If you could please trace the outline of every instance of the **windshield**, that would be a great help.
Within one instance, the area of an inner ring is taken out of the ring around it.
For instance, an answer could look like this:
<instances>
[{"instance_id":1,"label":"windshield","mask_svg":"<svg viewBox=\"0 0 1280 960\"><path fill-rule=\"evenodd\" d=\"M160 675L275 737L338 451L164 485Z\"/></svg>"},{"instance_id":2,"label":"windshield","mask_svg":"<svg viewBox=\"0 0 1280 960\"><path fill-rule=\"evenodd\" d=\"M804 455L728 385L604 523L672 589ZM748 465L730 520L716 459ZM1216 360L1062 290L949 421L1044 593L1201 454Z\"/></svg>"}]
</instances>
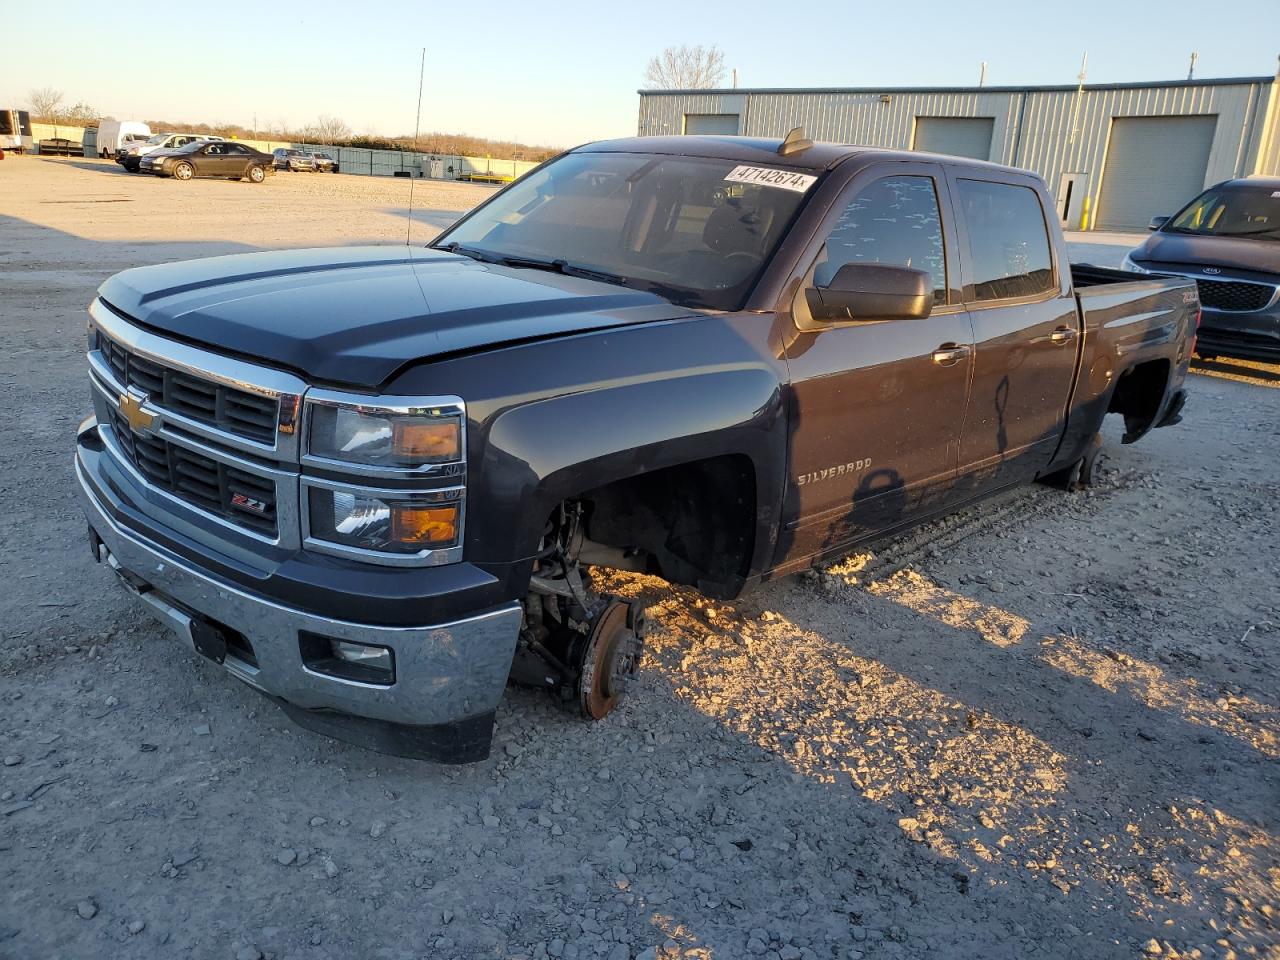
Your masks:
<instances>
[{"instance_id":1,"label":"windshield","mask_svg":"<svg viewBox=\"0 0 1280 960\"><path fill-rule=\"evenodd\" d=\"M164 143L168 139L169 135L167 134L156 134L147 139L146 143L157 145Z\"/></svg>"},{"instance_id":2,"label":"windshield","mask_svg":"<svg viewBox=\"0 0 1280 960\"><path fill-rule=\"evenodd\" d=\"M173 152L182 154L194 152L202 148L206 144L202 141L193 141L173 149Z\"/></svg>"},{"instance_id":3,"label":"windshield","mask_svg":"<svg viewBox=\"0 0 1280 960\"><path fill-rule=\"evenodd\" d=\"M654 291L679 304L716 309L738 309L789 226L816 178L780 167L753 168L725 160L624 153L569 153L516 182L437 240L435 247L454 248L482 259L524 261L569 273L577 271L630 287ZM788 184L741 182L749 177Z\"/></svg>"},{"instance_id":4,"label":"windshield","mask_svg":"<svg viewBox=\"0 0 1280 960\"><path fill-rule=\"evenodd\" d=\"M1169 232L1207 236L1248 237L1265 240L1280 240L1280 191L1270 187L1239 185L1208 190L1180 212L1164 229Z\"/></svg>"}]
</instances>

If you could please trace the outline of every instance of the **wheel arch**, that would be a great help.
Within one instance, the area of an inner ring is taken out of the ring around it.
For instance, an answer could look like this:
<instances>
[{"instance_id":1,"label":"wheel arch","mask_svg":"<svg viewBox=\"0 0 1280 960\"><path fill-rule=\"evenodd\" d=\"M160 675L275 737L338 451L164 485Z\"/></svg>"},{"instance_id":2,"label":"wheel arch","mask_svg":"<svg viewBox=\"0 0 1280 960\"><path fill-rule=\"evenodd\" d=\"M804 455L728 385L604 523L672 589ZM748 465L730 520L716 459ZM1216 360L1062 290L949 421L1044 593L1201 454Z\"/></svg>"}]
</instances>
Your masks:
<instances>
[{"instance_id":1,"label":"wheel arch","mask_svg":"<svg viewBox=\"0 0 1280 960\"><path fill-rule=\"evenodd\" d=\"M469 492L468 545L475 556L502 551L528 560L536 553L548 517L566 500L591 499L588 533L615 547L645 547L666 561L663 576L726 596L734 595L769 563L775 542L785 463L786 423L781 387L769 369L750 367L692 376L650 380L548 398L505 410L493 417L475 443L483 451ZM708 542L737 549L731 563L709 564ZM661 543L657 538L659 517L668 521ZM684 555L671 548L684 545Z\"/></svg>"}]
</instances>

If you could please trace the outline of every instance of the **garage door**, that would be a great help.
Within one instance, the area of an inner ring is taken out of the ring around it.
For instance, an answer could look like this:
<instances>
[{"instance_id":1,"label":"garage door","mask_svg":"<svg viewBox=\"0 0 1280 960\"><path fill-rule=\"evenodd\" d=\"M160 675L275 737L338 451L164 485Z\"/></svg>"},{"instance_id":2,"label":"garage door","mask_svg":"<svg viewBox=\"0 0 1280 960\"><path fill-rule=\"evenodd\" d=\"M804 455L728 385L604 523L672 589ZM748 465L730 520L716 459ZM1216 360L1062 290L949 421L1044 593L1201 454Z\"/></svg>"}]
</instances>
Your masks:
<instances>
[{"instance_id":1,"label":"garage door","mask_svg":"<svg viewBox=\"0 0 1280 960\"><path fill-rule=\"evenodd\" d=\"M1151 117L1117 118L1113 120L1107 151L1096 222L1097 227L1109 229L1145 229L1153 216L1172 214L1204 189L1209 155L1216 126L1217 116Z\"/></svg>"},{"instance_id":2,"label":"garage door","mask_svg":"<svg viewBox=\"0 0 1280 960\"><path fill-rule=\"evenodd\" d=\"M989 117L977 118L917 117L913 149L920 151L985 160L990 159L994 119Z\"/></svg>"},{"instance_id":3,"label":"garage door","mask_svg":"<svg viewBox=\"0 0 1280 960\"><path fill-rule=\"evenodd\" d=\"M739 129L739 116L735 114L685 114L685 126L684 133L688 135L728 135L737 136Z\"/></svg>"}]
</instances>

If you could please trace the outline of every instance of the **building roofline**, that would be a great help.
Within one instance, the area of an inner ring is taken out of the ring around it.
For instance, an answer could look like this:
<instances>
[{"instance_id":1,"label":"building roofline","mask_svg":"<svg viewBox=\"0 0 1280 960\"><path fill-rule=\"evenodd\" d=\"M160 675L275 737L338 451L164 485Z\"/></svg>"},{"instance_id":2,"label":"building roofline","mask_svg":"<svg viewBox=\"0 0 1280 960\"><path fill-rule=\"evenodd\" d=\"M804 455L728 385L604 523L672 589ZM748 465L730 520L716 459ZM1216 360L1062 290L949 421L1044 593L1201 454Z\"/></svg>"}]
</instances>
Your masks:
<instances>
[{"instance_id":1,"label":"building roofline","mask_svg":"<svg viewBox=\"0 0 1280 960\"><path fill-rule=\"evenodd\" d=\"M1079 88L1074 84L1056 85L924 87L800 87L792 88L774 87L746 88L640 89L636 92L642 96L737 95L752 94L855 94L868 95L891 94L973 94L998 93L1073 92ZM1100 91L1130 89L1175 88L1235 85L1268 84L1275 81L1275 76L1255 76L1251 77L1216 78L1175 81L1151 81L1128 83L1084 84L1084 91Z\"/></svg>"}]
</instances>

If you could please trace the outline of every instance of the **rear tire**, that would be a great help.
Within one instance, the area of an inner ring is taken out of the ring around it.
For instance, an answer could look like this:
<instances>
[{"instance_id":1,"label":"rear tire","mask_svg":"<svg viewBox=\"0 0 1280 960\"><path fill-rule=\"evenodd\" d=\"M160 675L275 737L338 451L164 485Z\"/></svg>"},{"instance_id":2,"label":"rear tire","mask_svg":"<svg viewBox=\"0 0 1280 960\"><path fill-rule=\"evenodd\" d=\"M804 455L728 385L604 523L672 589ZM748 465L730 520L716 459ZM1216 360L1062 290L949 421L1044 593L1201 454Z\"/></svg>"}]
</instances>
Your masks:
<instances>
[{"instance_id":1,"label":"rear tire","mask_svg":"<svg viewBox=\"0 0 1280 960\"><path fill-rule=\"evenodd\" d=\"M252 183L259 184L264 182L266 176L265 171L261 165L255 164L249 167L247 174L248 178Z\"/></svg>"},{"instance_id":2,"label":"rear tire","mask_svg":"<svg viewBox=\"0 0 1280 960\"><path fill-rule=\"evenodd\" d=\"M1084 455L1078 460L1064 468L1038 478L1038 482L1071 492L1078 492L1095 485L1100 476L1100 463L1104 450L1101 434L1096 434L1090 443Z\"/></svg>"}]
</instances>

